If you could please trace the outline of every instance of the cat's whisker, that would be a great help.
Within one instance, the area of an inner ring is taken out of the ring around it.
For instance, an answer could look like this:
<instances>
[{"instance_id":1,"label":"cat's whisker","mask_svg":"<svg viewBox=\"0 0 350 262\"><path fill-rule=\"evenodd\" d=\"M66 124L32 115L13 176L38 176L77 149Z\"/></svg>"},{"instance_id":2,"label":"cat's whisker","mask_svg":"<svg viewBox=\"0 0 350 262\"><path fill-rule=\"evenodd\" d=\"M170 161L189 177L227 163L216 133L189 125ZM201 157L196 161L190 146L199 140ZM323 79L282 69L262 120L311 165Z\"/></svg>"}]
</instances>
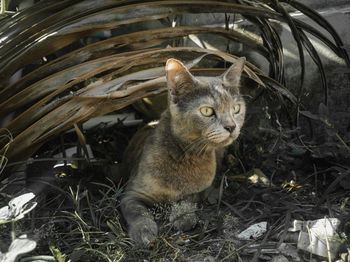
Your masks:
<instances>
[{"instance_id":1,"label":"cat's whisker","mask_svg":"<svg viewBox=\"0 0 350 262\"><path fill-rule=\"evenodd\" d=\"M204 139L202 138L201 137L196 139L190 143L183 149L184 153L188 152L193 146L200 142L200 140Z\"/></svg>"},{"instance_id":2,"label":"cat's whisker","mask_svg":"<svg viewBox=\"0 0 350 262\"><path fill-rule=\"evenodd\" d=\"M224 136L220 133L216 133L208 137L210 139L213 139Z\"/></svg>"},{"instance_id":3,"label":"cat's whisker","mask_svg":"<svg viewBox=\"0 0 350 262\"><path fill-rule=\"evenodd\" d=\"M204 143L198 152L197 155L200 156L203 154L204 154L204 153L206 150L208 146L208 144L206 143Z\"/></svg>"},{"instance_id":4,"label":"cat's whisker","mask_svg":"<svg viewBox=\"0 0 350 262\"><path fill-rule=\"evenodd\" d=\"M223 132L218 131L212 134L212 135L208 137L208 139L214 142L217 141L219 142L224 140L228 138L229 137L225 131L225 133Z\"/></svg>"},{"instance_id":5,"label":"cat's whisker","mask_svg":"<svg viewBox=\"0 0 350 262\"><path fill-rule=\"evenodd\" d=\"M242 99L243 98L247 98L251 99L254 97L250 95L245 95L241 94Z\"/></svg>"},{"instance_id":6,"label":"cat's whisker","mask_svg":"<svg viewBox=\"0 0 350 262\"><path fill-rule=\"evenodd\" d=\"M217 133L217 132L214 131L208 134L208 138L212 137L218 134Z\"/></svg>"},{"instance_id":7,"label":"cat's whisker","mask_svg":"<svg viewBox=\"0 0 350 262\"><path fill-rule=\"evenodd\" d=\"M201 151L204 149L202 148L207 146L207 142L205 141L208 139L201 137L203 138L198 139L192 143L190 148L185 152L184 153L184 158L189 152L189 154L193 154L198 155L200 151Z\"/></svg>"},{"instance_id":8,"label":"cat's whisker","mask_svg":"<svg viewBox=\"0 0 350 262\"><path fill-rule=\"evenodd\" d=\"M183 150L183 154L181 159L179 160L181 161L185 160L184 159L188 154L189 153L196 153L192 151L198 150L197 149L200 145L201 143L205 141L205 138L201 137L199 138L198 138L193 141L186 146Z\"/></svg>"},{"instance_id":9,"label":"cat's whisker","mask_svg":"<svg viewBox=\"0 0 350 262\"><path fill-rule=\"evenodd\" d=\"M207 136L209 136L216 133L218 131L215 130L213 130L209 132L208 131Z\"/></svg>"},{"instance_id":10,"label":"cat's whisker","mask_svg":"<svg viewBox=\"0 0 350 262\"><path fill-rule=\"evenodd\" d=\"M202 145L206 143L205 138L203 138L199 140L198 141L193 147L193 151L190 153L197 154L195 153L199 150L198 149L202 147Z\"/></svg>"}]
</instances>

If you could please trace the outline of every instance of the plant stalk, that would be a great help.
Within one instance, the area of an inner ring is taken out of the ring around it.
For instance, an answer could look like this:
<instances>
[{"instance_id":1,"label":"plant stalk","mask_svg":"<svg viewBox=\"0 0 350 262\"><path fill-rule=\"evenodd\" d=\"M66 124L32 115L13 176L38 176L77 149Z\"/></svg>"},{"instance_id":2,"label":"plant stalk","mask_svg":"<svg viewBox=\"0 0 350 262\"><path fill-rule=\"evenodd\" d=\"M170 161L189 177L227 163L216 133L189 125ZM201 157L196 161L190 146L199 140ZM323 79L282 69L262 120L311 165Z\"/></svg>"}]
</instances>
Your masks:
<instances>
[{"instance_id":1,"label":"plant stalk","mask_svg":"<svg viewBox=\"0 0 350 262\"><path fill-rule=\"evenodd\" d=\"M1 5L0 14L4 14L6 10L6 5L5 0L1 0Z\"/></svg>"}]
</instances>

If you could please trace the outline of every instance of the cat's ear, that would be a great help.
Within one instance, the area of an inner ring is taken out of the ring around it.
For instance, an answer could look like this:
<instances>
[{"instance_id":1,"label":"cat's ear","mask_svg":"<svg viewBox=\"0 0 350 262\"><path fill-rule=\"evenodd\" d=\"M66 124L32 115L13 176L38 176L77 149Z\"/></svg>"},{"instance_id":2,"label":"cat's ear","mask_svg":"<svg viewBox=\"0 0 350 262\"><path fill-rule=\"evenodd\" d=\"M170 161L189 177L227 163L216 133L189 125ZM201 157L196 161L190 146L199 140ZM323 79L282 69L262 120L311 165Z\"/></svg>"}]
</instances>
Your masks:
<instances>
[{"instance_id":1,"label":"cat's ear","mask_svg":"<svg viewBox=\"0 0 350 262\"><path fill-rule=\"evenodd\" d=\"M181 62L175 59L168 59L166 65L166 75L167 83L171 97L175 103L183 96L190 92L194 88L195 78Z\"/></svg>"},{"instance_id":2,"label":"cat's ear","mask_svg":"<svg viewBox=\"0 0 350 262\"><path fill-rule=\"evenodd\" d=\"M230 88L234 88L237 91L240 83L241 77L244 67L246 59L245 57L240 57L242 58L238 58L234 64L223 74L223 79L224 85Z\"/></svg>"}]
</instances>

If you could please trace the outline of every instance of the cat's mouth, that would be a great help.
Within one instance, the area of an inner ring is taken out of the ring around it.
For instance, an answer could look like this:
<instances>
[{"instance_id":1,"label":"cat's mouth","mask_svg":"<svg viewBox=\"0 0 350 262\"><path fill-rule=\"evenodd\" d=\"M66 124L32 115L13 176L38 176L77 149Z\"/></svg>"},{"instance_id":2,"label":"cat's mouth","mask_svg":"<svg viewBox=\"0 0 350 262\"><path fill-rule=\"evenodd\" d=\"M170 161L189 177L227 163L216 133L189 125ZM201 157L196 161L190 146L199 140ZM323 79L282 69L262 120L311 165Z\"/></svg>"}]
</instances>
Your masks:
<instances>
[{"instance_id":1,"label":"cat's mouth","mask_svg":"<svg viewBox=\"0 0 350 262\"><path fill-rule=\"evenodd\" d=\"M237 139L237 136L234 136L230 135L227 139L222 142L223 146L227 146L231 144L233 141Z\"/></svg>"},{"instance_id":2,"label":"cat's mouth","mask_svg":"<svg viewBox=\"0 0 350 262\"><path fill-rule=\"evenodd\" d=\"M228 133L212 136L208 136L208 138L213 145L218 147L222 147L230 145L230 144L238 138L239 134L239 132L234 132L232 133Z\"/></svg>"}]
</instances>

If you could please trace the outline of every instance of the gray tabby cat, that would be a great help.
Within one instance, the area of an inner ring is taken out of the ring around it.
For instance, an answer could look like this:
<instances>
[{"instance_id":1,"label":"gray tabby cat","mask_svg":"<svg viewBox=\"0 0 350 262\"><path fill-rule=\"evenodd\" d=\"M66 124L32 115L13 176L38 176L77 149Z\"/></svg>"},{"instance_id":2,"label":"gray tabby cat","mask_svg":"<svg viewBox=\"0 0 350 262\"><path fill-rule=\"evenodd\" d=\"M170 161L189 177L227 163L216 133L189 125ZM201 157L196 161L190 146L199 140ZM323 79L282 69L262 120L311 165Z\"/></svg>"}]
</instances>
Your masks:
<instances>
[{"instance_id":1,"label":"gray tabby cat","mask_svg":"<svg viewBox=\"0 0 350 262\"><path fill-rule=\"evenodd\" d=\"M166 76L168 88L168 108L162 115L157 126L147 128L135 135L126 152L126 160L131 174L125 195L121 202L122 213L129 226L129 236L139 245L146 245L157 236L158 230L157 225L148 207L160 202L177 201L198 193L204 190L210 186L215 176L217 165L221 160L219 152L226 146L230 145L239 136L244 120L246 108L245 103L239 92L239 87L241 75L244 68L245 58L240 58L220 77L194 77L182 63L175 59L169 59L166 64ZM180 230L191 227L184 221L175 225Z\"/></svg>"}]
</instances>

